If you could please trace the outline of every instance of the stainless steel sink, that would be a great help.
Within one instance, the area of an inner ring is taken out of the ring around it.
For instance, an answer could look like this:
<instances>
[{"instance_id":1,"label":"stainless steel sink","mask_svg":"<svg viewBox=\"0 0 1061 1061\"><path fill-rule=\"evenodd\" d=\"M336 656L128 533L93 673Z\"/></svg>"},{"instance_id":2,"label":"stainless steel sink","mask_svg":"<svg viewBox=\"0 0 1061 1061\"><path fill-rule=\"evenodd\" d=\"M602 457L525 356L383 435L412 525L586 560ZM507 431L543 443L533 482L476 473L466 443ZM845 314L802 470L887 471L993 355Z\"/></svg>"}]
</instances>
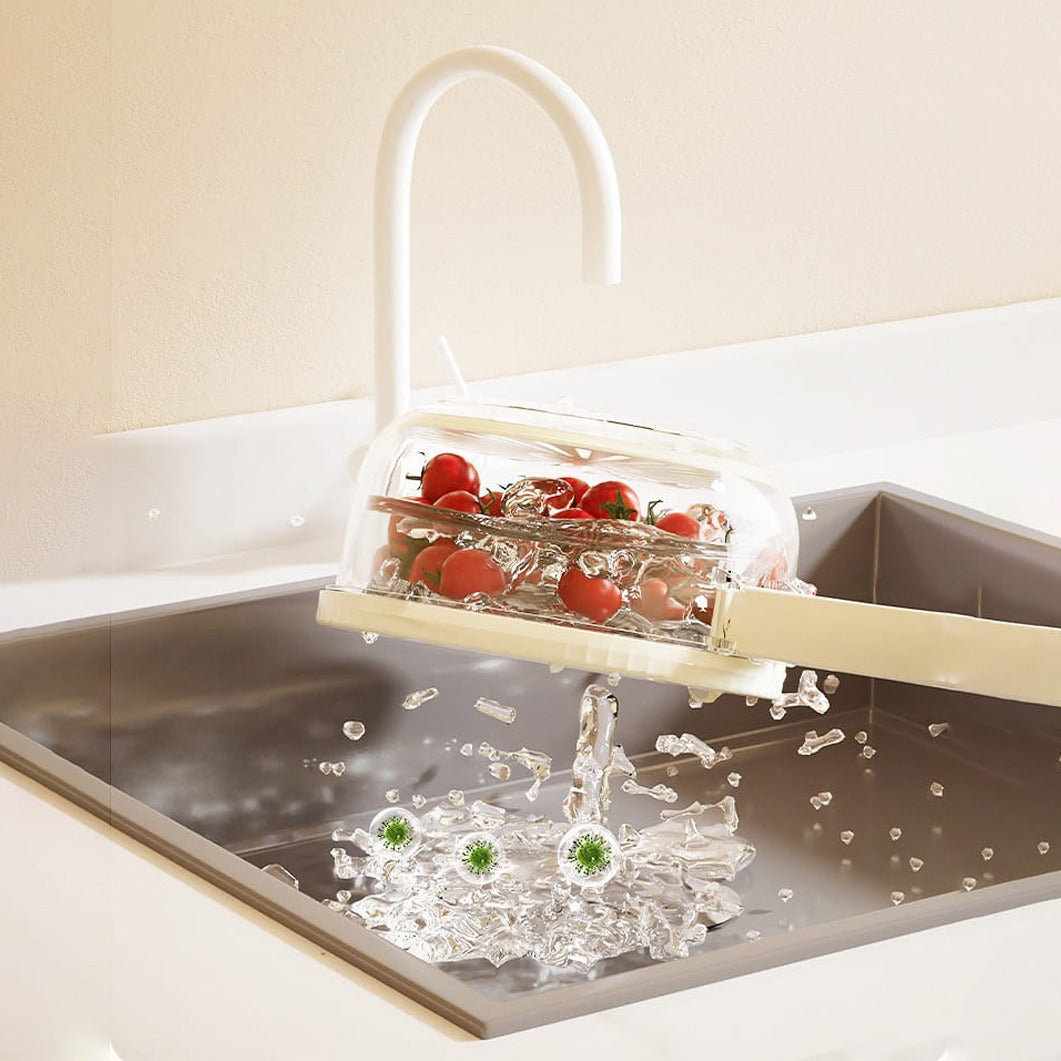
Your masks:
<instances>
[{"instance_id":1,"label":"stainless steel sink","mask_svg":"<svg viewBox=\"0 0 1061 1061\"><path fill-rule=\"evenodd\" d=\"M728 698L693 712L684 690L625 679L620 686L620 738L647 785L663 779L687 802L736 795L743 834L756 844L759 856L735 881L748 912L716 929L690 958L657 964L641 953L601 963L588 974L565 973L528 963L426 965L321 905L349 883L333 878L331 831L366 822L391 787L437 800L453 787L512 806L522 801L527 781L498 782L456 748L467 741L540 748L562 768L574 752L579 692L597 676L384 639L372 644L314 623L315 586L300 585L252 596L8 635L0 645L0 757L277 919L479 1035L489 1036L1061 894L1061 711L843 676L826 718L803 714L774 723L766 707ZM1061 626L1061 542L890 486L874 486L799 499L818 514L803 526L802 575L831 595ZM656 734L685 731L731 746L734 761L712 771L653 751ZM658 818L659 804L620 793L613 802L610 821L644 825ZM795 755L806 729L844 728L847 740L810 758ZM510 730L473 711L477 696L489 696L520 709ZM557 817L567 778L561 771L544 788L538 806ZM406 692L437 685L442 695L413 713L400 709ZM299 892L260 871L278 862L299 878ZM340 732L347 718L364 722L367 736L352 744ZM345 761L343 777L322 775L320 761ZM876 754L867 760L852 736L862 729ZM833 801L816 812L808 797L825 789ZM942 736L929 736L929 722L949 722ZM736 792L725 780L730 769L743 775Z\"/></svg>"}]
</instances>

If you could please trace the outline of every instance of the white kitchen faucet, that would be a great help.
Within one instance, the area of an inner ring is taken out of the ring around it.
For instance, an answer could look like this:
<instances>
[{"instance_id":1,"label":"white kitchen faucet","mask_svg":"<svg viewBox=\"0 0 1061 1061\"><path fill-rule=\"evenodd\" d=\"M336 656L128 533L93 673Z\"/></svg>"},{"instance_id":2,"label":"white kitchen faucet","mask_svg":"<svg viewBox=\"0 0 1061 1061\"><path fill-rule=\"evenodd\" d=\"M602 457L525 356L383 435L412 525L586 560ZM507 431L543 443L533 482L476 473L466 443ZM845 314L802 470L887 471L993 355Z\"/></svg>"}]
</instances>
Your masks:
<instances>
[{"instance_id":1,"label":"white kitchen faucet","mask_svg":"<svg viewBox=\"0 0 1061 1061\"><path fill-rule=\"evenodd\" d=\"M585 282L608 284L619 283L621 259L621 217L619 191L613 159L600 126L581 98L562 80L543 65L517 52L497 47L480 46L458 50L433 61L410 80L396 99L386 119L377 163L375 187L375 388L376 431L380 430L408 408L410 388L410 195L415 148L422 125L433 104L451 87L473 76L494 76L521 88L551 117L561 133L575 165L581 197L583 275Z\"/></svg>"}]
</instances>

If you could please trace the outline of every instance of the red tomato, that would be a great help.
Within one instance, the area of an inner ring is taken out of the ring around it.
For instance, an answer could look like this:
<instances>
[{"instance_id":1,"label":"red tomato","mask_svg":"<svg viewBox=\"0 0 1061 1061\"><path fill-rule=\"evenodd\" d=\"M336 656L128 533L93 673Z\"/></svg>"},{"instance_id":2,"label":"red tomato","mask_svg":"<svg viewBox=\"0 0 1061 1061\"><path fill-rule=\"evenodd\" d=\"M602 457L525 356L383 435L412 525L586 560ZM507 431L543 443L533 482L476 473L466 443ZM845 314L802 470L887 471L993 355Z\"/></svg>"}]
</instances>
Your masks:
<instances>
[{"instance_id":1,"label":"red tomato","mask_svg":"<svg viewBox=\"0 0 1061 1061\"><path fill-rule=\"evenodd\" d=\"M442 564L458 549L455 543L450 540L446 539L429 546L422 550L414 559L410 571L409 580L414 583L421 582L437 592L440 586Z\"/></svg>"},{"instance_id":2,"label":"red tomato","mask_svg":"<svg viewBox=\"0 0 1061 1061\"><path fill-rule=\"evenodd\" d=\"M650 578L640 585L640 596L631 598L631 607L641 615L654 620L681 620L685 614L685 608L670 595L670 587L663 578Z\"/></svg>"},{"instance_id":3,"label":"red tomato","mask_svg":"<svg viewBox=\"0 0 1061 1061\"><path fill-rule=\"evenodd\" d=\"M619 481L605 481L588 489L581 499L579 507L596 519L612 519L636 521L640 519L640 501L631 487Z\"/></svg>"},{"instance_id":4,"label":"red tomato","mask_svg":"<svg viewBox=\"0 0 1061 1061\"><path fill-rule=\"evenodd\" d=\"M688 539L699 540L701 532L701 524L693 517L683 512L670 512L659 518L656 522L656 526L665 531Z\"/></svg>"},{"instance_id":5,"label":"red tomato","mask_svg":"<svg viewBox=\"0 0 1061 1061\"><path fill-rule=\"evenodd\" d=\"M599 623L606 621L618 610L622 602L621 594L615 583L607 578L592 578L586 575L578 568L571 568L560 578L557 591L560 599L568 609Z\"/></svg>"},{"instance_id":6,"label":"red tomato","mask_svg":"<svg viewBox=\"0 0 1061 1061\"><path fill-rule=\"evenodd\" d=\"M572 502L575 507L579 505L583 496L586 492L588 488L588 482L575 477L565 477L560 478L572 487L574 497Z\"/></svg>"},{"instance_id":7,"label":"red tomato","mask_svg":"<svg viewBox=\"0 0 1061 1061\"><path fill-rule=\"evenodd\" d=\"M482 507L479 499L475 494L460 490L454 490L443 495L434 502L434 506L464 513L482 514Z\"/></svg>"},{"instance_id":8,"label":"red tomato","mask_svg":"<svg viewBox=\"0 0 1061 1061\"><path fill-rule=\"evenodd\" d=\"M489 490L485 494L481 495L479 499L483 514L499 518L502 514L501 505L502 492L499 490Z\"/></svg>"},{"instance_id":9,"label":"red tomato","mask_svg":"<svg viewBox=\"0 0 1061 1061\"><path fill-rule=\"evenodd\" d=\"M424 467L421 479L421 492L427 503L433 503L439 498L452 491L466 491L478 496L480 482L478 472L467 460L453 453L442 453L428 460Z\"/></svg>"},{"instance_id":10,"label":"red tomato","mask_svg":"<svg viewBox=\"0 0 1061 1061\"><path fill-rule=\"evenodd\" d=\"M712 622L715 600L714 596L699 595L692 601L691 613L693 617L708 625Z\"/></svg>"},{"instance_id":11,"label":"red tomato","mask_svg":"<svg viewBox=\"0 0 1061 1061\"><path fill-rule=\"evenodd\" d=\"M594 519L589 513L580 508L570 508L551 513L551 518L562 520L571 520Z\"/></svg>"},{"instance_id":12,"label":"red tomato","mask_svg":"<svg viewBox=\"0 0 1061 1061\"><path fill-rule=\"evenodd\" d=\"M492 597L500 595L506 589L506 578L500 566L484 551L472 549L461 549L451 554L442 564L439 592L450 599L462 600L474 593L484 593Z\"/></svg>"}]
</instances>

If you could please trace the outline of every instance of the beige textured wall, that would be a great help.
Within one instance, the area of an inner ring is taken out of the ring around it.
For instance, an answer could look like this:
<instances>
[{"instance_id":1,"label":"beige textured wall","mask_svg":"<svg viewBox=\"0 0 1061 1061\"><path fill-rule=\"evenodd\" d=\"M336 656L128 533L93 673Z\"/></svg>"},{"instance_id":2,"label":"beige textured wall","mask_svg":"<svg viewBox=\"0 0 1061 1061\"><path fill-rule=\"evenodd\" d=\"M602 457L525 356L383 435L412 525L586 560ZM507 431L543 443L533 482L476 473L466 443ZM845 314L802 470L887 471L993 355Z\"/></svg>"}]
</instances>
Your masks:
<instances>
[{"instance_id":1,"label":"beige textured wall","mask_svg":"<svg viewBox=\"0 0 1061 1061\"><path fill-rule=\"evenodd\" d=\"M367 393L371 377L370 199L375 150L386 107L402 83L424 62L453 47L484 41L524 50L564 76L596 113L614 149L625 206L625 283L611 290L579 283L576 188L562 144L543 116L513 88L484 80L460 85L430 115L417 159L414 211L414 375L421 384L442 379L432 337L445 330L470 377L657 352L1061 294L1061 5L1053 0L596 0L0 0L0 339L4 362L0 399L0 548L24 572L62 551L62 565L74 567L84 544L76 529L100 490L73 445L88 434Z\"/></svg>"}]
</instances>

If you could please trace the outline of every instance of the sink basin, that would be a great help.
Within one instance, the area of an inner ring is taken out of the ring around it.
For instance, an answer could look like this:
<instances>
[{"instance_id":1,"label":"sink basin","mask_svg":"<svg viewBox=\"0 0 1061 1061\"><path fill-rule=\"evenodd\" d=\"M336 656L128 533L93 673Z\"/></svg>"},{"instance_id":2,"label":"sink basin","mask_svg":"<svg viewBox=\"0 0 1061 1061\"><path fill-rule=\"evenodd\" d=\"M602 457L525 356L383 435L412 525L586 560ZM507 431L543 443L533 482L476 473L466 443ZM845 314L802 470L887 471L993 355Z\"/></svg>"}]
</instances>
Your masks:
<instances>
[{"instance_id":1,"label":"sink basin","mask_svg":"<svg viewBox=\"0 0 1061 1061\"><path fill-rule=\"evenodd\" d=\"M618 736L647 786L662 781L679 791L677 806L735 796L743 835L757 845L757 858L734 882L747 912L712 931L690 957L659 964L640 952L600 963L587 974L545 968L525 959L496 969L482 961L429 966L322 904L350 883L333 877L331 832L365 825L395 787L406 807L415 792L434 802L456 787L473 797L526 808L527 776L496 782L483 759L459 754L463 742L532 747L552 756L556 769L534 808L558 818L577 732L579 693L596 675L385 639L373 643L314 623L317 584L285 587L263 594L16 633L0 639L0 758L321 945L480 1036L490 1036L1061 894L1061 711L842 675L827 716L796 710L780 721L732 696L692 711L684 689L627 679L620 683ZM1061 542L889 485L876 485L798 499L816 517L801 524L801 576L832 596L1046 625L1061 626ZM696 759L672 759L653 750L657 734L687 732L732 749L733 761L706 772ZM608 820L640 827L658 819L659 803L618 792ZM846 740L811 757L795 754L807 730L844 729ZM510 728L473 710L479 695L515 706L519 717ZM441 694L415 711L401 710L405 694L433 685ZM299 879L298 891L261 869L276 862ZM347 719L363 721L366 736L355 744L340 732ZM833 799L816 811L808 797L826 790ZM341 777L322 773L319 764L342 761ZM945 721L950 727L933 737L926 727ZM731 770L742 775L736 790L726 779Z\"/></svg>"}]
</instances>

